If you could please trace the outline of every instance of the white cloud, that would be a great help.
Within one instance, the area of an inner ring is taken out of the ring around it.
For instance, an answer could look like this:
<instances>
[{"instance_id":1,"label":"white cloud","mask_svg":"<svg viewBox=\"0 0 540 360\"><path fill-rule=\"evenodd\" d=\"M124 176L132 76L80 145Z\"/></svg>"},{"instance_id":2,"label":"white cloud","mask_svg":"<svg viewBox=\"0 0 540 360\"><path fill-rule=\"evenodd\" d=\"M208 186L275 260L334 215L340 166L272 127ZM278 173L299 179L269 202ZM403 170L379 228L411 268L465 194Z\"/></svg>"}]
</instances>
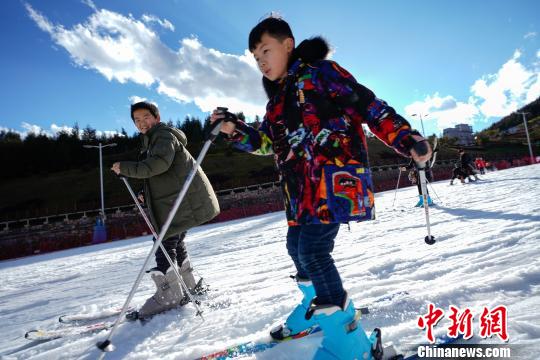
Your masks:
<instances>
[{"instance_id":1,"label":"white cloud","mask_svg":"<svg viewBox=\"0 0 540 360\"><path fill-rule=\"evenodd\" d=\"M86 5L95 11L98 11L97 7L95 5L92 0L82 0L82 3Z\"/></svg>"},{"instance_id":2,"label":"white cloud","mask_svg":"<svg viewBox=\"0 0 540 360\"><path fill-rule=\"evenodd\" d=\"M114 135L123 136L122 134L117 131L109 131L107 130L103 131L97 130L96 132L96 136L99 137L100 137L103 135L105 135L106 138L110 138L116 136Z\"/></svg>"},{"instance_id":3,"label":"white cloud","mask_svg":"<svg viewBox=\"0 0 540 360\"><path fill-rule=\"evenodd\" d=\"M34 124L30 124L26 122L21 122L21 127L27 131L24 132L25 136L27 134L33 134L38 135L43 134L51 137L51 133L46 131L39 126Z\"/></svg>"},{"instance_id":4,"label":"white cloud","mask_svg":"<svg viewBox=\"0 0 540 360\"><path fill-rule=\"evenodd\" d=\"M538 62L527 67L520 62L521 52L516 50L511 59L504 63L496 73L484 75L470 87L471 94L466 101L460 101L449 95L442 97L437 93L426 96L424 100L415 102L406 106L405 111L409 116L414 113L431 114L423 121L436 121L437 127L441 130L463 122L471 125L475 122L484 122L489 118L505 116L536 99L540 96L540 71ZM540 50L536 55L540 58Z\"/></svg>"},{"instance_id":5,"label":"white cloud","mask_svg":"<svg viewBox=\"0 0 540 360\"><path fill-rule=\"evenodd\" d=\"M472 124L479 111L474 104L457 101L454 97L450 96L442 97L437 93L432 96L428 96L422 101L418 101L406 106L405 111L410 117L414 114L422 114L423 120L425 122L436 122L436 126L440 130L460 124L464 123L468 124ZM416 116L417 120L419 115Z\"/></svg>"},{"instance_id":6,"label":"white cloud","mask_svg":"<svg viewBox=\"0 0 540 360\"><path fill-rule=\"evenodd\" d=\"M57 136L61 131L66 132L71 134L75 128L69 126L63 125L57 125L53 122L48 129L42 128L41 126L25 122L21 122L21 127L25 131L19 131L3 127L0 127L0 131L9 131L17 133L24 139L27 135L31 134L38 135L44 135L48 137L53 137ZM116 135L123 136L122 134L115 130L96 130L96 136L100 138L103 134L108 138L112 137ZM79 136L81 136L84 129L80 128L79 131Z\"/></svg>"},{"instance_id":7,"label":"white cloud","mask_svg":"<svg viewBox=\"0 0 540 360\"><path fill-rule=\"evenodd\" d=\"M538 35L537 34L536 32L528 32L528 33L524 35L524 39L534 38Z\"/></svg>"},{"instance_id":8,"label":"white cloud","mask_svg":"<svg viewBox=\"0 0 540 360\"><path fill-rule=\"evenodd\" d=\"M52 123L50 127L52 133L56 135L56 134L60 132L64 132L71 133L73 130L73 128L65 125L59 126L54 123Z\"/></svg>"},{"instance_id":9,"label":"white cloud","mask_svg":"<svg viewBox=\"0 0 540 360\"><path fill-rule=\"evenodd\" d=\"M61 25L54 24L27 4L25 5L30 16L42 30L50 34L54 42L67 50L76 65L97 71L110 81L115 80L121 83L131 82L146 86L155 86L157 91L179 102L192 102L205 112L219 106L228 106L231 111L243 111L249 117L265 113L266 98L261 83L261 76L252 57L247 50L243 55L226 54L214 49L207 48L195 37L183 39L178 50L173 50L165 45L154 31L147 26L144 21L103 9L97 10L85 22L68 29Z\"/></svg>"},{"instance_id":10,"label":"white cloud","mask_svg":"<svg viewBox=\"0 0 540 360\"><path fill-rule=\"evenodd\" d=\"M522 55L520 51L516 50L511 58L494 74L485 75L471 86L471 91L482 114L488 117L498 117L506 115L540 96L539 81L539 69L534 66L529 69L518 61Z\"/></svg>"},{"instance_id":11,"label":"white cloud","mask_svg":"<svg viewBox=\"0 0 540 360\"><path fill-rule=\"evenodd\" d=\"M29 4L25 4L25 6L28 12L29 12L29 16L34 20L40 29L46 32L51 33L53 32L54 28L54 26L44 17L33 9Z\"/></svg>"},{"instance_id":12,"label":"white cloud","mask_svg":"<svg viewBox=\"0 0 540 360\"><path fill-rule=\"evenodd\" d=\"M14 129L1 126L0 127L0 132L7 132L16 133L20 135L22 139L26 134L26 133L21 132Z\"/></svg>"},{"instance_id":13,"label":"white cloud","mask_svg":"<svg viewBox=\"0 0 540 360\"><path fill-rule=\"evenodd\" d=\"M130 104L133 104L144 101L147 101L147 99L143 97L140 97L136 95L134 95L129 97Z\"/></svg>"},{"instance_id":14,"label":"white cloud","mask_svg":"<svg viewBox=\"0 0 540 360\"><path fill-rule=\"evenodd\" d=\"M153 15L142 14L142 19L146 24L156 23L163 27L163 28L168 29L172 31L176 30L175 29L172 23L166 19L161 19Z\"/></svg>"}]
</instances>

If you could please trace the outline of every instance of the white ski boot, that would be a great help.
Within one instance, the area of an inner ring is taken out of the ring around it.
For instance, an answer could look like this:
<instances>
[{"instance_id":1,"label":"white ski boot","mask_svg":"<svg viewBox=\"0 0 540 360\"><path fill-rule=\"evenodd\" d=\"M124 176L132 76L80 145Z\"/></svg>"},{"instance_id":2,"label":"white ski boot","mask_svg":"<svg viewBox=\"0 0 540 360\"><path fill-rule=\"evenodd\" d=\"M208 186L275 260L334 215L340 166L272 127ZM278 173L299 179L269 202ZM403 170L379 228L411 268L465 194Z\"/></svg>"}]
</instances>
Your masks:
<instances>
[{"instance_id":1,"label":"white ski boot","mask_svg":"<svg viewBox=\"0 0 540 360\"><path fill-rule=\"evenodd\" d=\"M138 312L138 318L143 319L151 317L156 314L175 308L183 302L184 294L173 268L170 266L165 275L160 270L154 270L149 273L156 286L156 293L148 299Z\"/></svg>"}]
</instances>

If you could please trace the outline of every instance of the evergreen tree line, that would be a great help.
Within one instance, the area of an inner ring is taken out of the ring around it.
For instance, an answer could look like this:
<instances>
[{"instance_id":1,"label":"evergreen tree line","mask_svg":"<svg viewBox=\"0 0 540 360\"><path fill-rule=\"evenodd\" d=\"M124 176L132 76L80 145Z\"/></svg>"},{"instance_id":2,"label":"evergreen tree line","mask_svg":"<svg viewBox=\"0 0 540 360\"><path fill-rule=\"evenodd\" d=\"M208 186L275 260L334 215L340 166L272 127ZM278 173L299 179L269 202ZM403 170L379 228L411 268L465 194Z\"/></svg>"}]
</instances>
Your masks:
<instances>
[{"instance_id":1,"label":"evergreen tree line","mask_svg":"<svg viewBox=\"0 0 540 360\"><path fill-rule=\"evenodd\" d=\"M4 164L3 179L22 177L34 174L46 174L61 171L84 168L95 167L98 156L98 149L87 149L82 145L92 145L117 143L116 147L108 147L103 150L103 156L109 159L116 159L125 158L126 154L135 160L140 143L140 138L137 132L130 136L123 128L112 136L97 135L97 130L88 125L81 130L76 122L71 131L60 131L51 137L43 133L38 134L32 133L27 134L23 139L19 133L8 131L0 130L0 160ZM181 129L187 136L190 148L199 148L204 139L205 134L210 124L208 117L203 121L196 117L186 116L183 122L179 120L174 123L170 120L166 122L169 126ZM244 114L238 113L240 119L245 119Z\"/></svg>"}]
</instances>

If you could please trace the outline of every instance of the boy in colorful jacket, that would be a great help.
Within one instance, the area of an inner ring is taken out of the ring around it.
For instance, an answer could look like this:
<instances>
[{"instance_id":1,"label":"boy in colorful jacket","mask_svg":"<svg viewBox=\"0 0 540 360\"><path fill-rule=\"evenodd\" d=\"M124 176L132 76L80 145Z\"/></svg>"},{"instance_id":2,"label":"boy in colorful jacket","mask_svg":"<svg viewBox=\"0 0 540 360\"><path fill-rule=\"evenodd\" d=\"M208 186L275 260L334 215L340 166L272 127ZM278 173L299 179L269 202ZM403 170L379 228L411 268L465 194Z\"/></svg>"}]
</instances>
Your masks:
<instances>
[{"instance_id":1,"label":"boy in colorful jacket","mask_svg":"<svg viewBox=\"0 0 540 360\"><path fill-rule=\"evenodd\" d=\"M403 155L410 156L417 162L425 162L431 157L429 146L419 133L411 129L409 123L368 89L358 83L348 72L333 61L324 60L330 49L322 38L306 39L296 48L293 34L288 24L280 18L269 17L254 27L249 35L249 48L254 56L263 75L263 84L269 99L262 124L257 130L236 119L230 119L235 116L218 108L212 113L211 121L226 120L221 129L239 149L259 155L274 155L281 179L288 223L287 248L297 270L296 280L304 298L288 317L286 323L270 331L273 338L280 339L293 335L318 323L324 331L324 337L314 359L351 359L356 358L371 359L374 355L371 348L378 342L374 335L369 338L356 320L354 307L343 286L331 255L340 224L374 218L374 197L367 155L367 143L361 124L366 124L377 137ZM415 150L422 148L428 152L420 157Z\"/></svg>"}]
</instances>

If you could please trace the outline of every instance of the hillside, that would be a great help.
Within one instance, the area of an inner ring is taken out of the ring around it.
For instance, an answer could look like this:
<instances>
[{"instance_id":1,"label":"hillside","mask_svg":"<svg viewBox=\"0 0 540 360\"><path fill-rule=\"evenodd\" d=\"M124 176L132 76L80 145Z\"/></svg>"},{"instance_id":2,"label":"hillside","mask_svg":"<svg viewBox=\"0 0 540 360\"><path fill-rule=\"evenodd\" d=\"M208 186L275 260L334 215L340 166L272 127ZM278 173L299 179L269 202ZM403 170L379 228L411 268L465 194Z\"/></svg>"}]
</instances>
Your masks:
<instances>
[{"instance_id":1,"label":"hillside","mask_svg":"<svg viewBox=\"0 0 540 360\"><path fill-rule=\"evenodd\" d=\"M496 122L486 129L479 132L477 136L485 141L503 141L526 144L526 134L522 115L516 112L513 113L504 117L500 120ZM539 98L518 110L518 112L525 112L526 113L527 124L531 141L538 146L540 141L540 96Z\"/></svg>"}]
</instances>

